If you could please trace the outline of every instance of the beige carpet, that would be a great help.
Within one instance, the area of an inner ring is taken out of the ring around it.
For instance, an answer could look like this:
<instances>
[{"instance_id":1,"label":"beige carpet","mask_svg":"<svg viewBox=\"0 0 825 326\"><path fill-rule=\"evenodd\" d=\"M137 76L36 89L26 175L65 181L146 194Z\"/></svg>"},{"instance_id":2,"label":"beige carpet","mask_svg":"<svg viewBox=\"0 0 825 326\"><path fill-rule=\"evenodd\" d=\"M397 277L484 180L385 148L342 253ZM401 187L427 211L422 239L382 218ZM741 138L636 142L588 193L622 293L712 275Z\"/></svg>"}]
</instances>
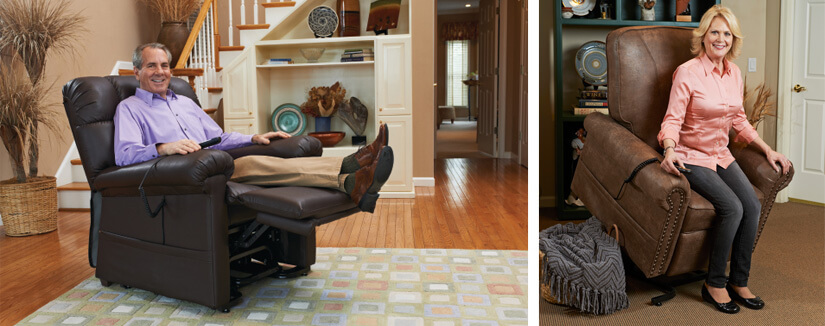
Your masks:
<instances>
[{"instance_id":1,"label":"beige carpet","mask_svg":"<svg viewBox=\"0 0 825 326\"><path fill-rule=\"evenodd\" d=\"M477 121L456 120L452 125L450 121L445 119L436 133L435 145L436 149L436 158L490 158L490 157L478 151L478 145L476 141L476 137L477 133L476 129Z\"/></svg>"},{"instance_id":2,"label":"beige carpet","mask_svg":"<svg viewBox=\"0 0 825 326\"><path fill-rule=\"evenodd\" d=\"M627 290L630 301L630 308L607 316L596 316L580 313L576 310L548 303L542 299L540 305L540 315L541 325L825 325L825 207L794 203L784 203L775 205L754 253L749 287L766 302L766 308L756 311L743 308L738 314L728 315L718 312L700 298L701 281L677 287L677 297L657 307L650 304L651 297L661 294L651 286L631 277L627 278Z\"/></svg>"}]
</instances>

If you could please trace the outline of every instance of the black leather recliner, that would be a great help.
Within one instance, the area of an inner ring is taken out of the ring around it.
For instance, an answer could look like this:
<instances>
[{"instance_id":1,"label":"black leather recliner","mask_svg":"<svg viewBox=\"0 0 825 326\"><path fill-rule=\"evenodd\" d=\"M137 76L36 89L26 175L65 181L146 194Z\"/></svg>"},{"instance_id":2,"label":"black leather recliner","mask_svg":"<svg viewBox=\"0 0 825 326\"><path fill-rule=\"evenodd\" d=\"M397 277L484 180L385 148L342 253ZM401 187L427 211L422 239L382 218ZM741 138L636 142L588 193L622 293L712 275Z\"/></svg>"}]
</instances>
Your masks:
<instances>
[{"instance_id":1,"label":"black leather recliner","mask_svg":"<svg viewBox=\"0 0 825 326\"><path fill-rule=\"evenodd\" d=\"M79 77L63 86L64 106L92 193L89 259L103 285L118 283L227 311L240 295L239 287L265 277L291 277L306 274L315 260L315 227L360 211L347 195L335 190L305 187L281 187L265 188L228 181L233 173L235 158L251 154L283 157L320 156L323 150L319 140L305 135L274 141L268 146L257 145L226 151L205 149L191 154L168 156L124 167L116 166L114 158L114 113L119 102L135 93L140 84L134 76ZM184 80L172 78L170 87L175 93L198 101L191 87ZM144 176L145 203L138 188ZM160 209L156 217L149 217L146 202L151 210ZM279 263L296 266L285 271Z\"/></svg>"}]
</instances>

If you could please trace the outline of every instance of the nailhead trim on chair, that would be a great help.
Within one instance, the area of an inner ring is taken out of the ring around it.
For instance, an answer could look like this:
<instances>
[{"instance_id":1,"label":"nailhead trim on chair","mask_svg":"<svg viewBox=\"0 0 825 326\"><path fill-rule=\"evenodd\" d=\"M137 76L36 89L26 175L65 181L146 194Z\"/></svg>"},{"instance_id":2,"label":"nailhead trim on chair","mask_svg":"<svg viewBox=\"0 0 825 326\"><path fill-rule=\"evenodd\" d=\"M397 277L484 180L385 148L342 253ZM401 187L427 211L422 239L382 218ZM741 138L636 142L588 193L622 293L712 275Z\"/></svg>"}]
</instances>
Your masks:
<instances>
[{"instance_id":1,"label":"nailhead trim on chair","mask_svg":"<svg viewBox=\"0 0 825 326\"><path fill-rule=\"evenodd\" d=\"M779 190L784 188L790 181L790 173L783 176L782 179L785 179L781 182L775 182L770 192L770 197L765 197L765 203L762 208L762 211L760 215L760 223L754 243L752 251L754 251L760 237L763 229L765 225L769 214L772 209L774 203Z\"/></svg>"},{"instance_id":2,"label":"nailhead trim on chair","mask_svg":"<svg viewBox=\"0 0 825 326\"><path fill-rule=\"evenodd\" d=\"M655 271L661 276L665 261L663 253L669 251L672 241L678 219L679 213L681 212L684 205L685 195L684 191L680 189L673 189L667 198L669 206L668 213L665 223L665 227L662 231L661 237L658 243L655 257L652 266L651 264L650 274L653 275ZM673 220L672 225L669 226L671 217L674 216L673 211L674 206L670 196L677 192L680 194L680 201L679 208L676 212L676 216ZM669 227L670 231L667 240L667 244L662 251L662 245L666 232ZM658 261L659 263L658 270L653 271L656 267Z\"/></svg>"}]
</instances>

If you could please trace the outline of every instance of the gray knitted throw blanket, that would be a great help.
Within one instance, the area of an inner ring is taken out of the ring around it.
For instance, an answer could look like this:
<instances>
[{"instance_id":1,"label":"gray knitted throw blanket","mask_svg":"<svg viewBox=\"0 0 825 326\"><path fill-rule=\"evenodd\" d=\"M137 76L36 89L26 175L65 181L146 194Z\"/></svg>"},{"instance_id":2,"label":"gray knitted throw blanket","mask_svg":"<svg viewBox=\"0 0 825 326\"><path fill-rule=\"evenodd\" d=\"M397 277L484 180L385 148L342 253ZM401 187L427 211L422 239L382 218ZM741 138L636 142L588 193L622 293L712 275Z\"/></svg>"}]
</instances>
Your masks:
<instances>
[{"instance_id":1,"label":"gray knitted throw blanket","mask_svg":"<svg viewBox=\"0 0 825 326\"><path fill-rule=\"evenodd\" d=\"M603 231L601 223L598 219L592 217L582 224L569 223L556 225L541 231L539 241L540 249L545 255L541 267L544 273L543 284L549 285L549 294L562 304L577 308L584 312L596 314L610 314L616 311L627 308L629 304L626 292L626 282L620 248L616 241Z\"/></svg>"}]
</instances>

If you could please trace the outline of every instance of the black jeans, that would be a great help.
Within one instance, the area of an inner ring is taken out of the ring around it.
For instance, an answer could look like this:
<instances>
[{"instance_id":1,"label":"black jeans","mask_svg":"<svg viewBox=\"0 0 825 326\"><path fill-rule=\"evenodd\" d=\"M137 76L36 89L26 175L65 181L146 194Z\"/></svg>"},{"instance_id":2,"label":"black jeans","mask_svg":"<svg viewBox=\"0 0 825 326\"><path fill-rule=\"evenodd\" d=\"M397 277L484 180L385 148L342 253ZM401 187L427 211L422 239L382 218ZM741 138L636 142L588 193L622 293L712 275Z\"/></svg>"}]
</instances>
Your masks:
<instances>
[{"instance_id":1,"label":"black jeans","mask_svg":"<svg viewBox=\"0 0 825 326\"><path fill-rule=\"evenodd\" d=\"M740 287L747 286L751 262L751 258L761 210L761 206L751 184L739 166L737 162L733 162L726 170L717 165L717 171L694 165L684 165L693 172L684 173L694 191L704 197L714 206L717 216L713 238L713 246L709 257L708 276L706 281L708 285L719 288L725 287L727 282ZM728 252L731 256L730 277L729 282L725 275Z\"/></svg>"}]
</instances>

